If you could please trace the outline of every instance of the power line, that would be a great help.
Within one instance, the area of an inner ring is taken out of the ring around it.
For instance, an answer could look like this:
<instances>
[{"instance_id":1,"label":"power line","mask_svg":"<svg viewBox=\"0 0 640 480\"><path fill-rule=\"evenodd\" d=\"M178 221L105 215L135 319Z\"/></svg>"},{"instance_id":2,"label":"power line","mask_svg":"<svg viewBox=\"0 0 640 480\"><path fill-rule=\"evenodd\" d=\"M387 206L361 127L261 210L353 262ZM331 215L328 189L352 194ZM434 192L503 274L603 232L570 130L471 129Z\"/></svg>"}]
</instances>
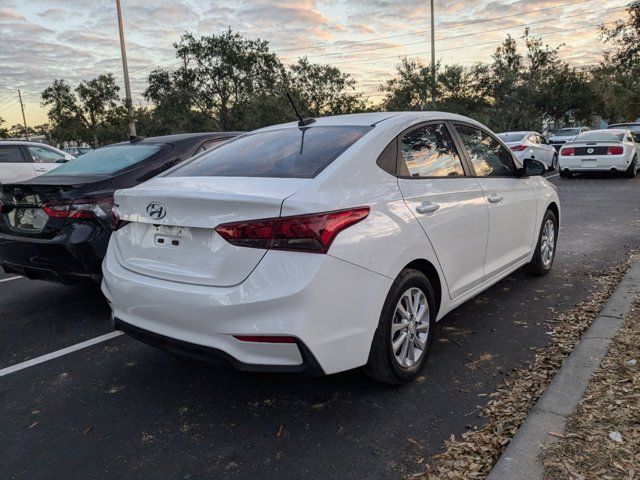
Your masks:
<instances>
[{"instance_id":1,"label":"power line","mask_svg":"<svg viewBox=\"0 0 640 480\"><path fill-rule=\"evenodd\" d=\"M363 63L387 59L405 57L409 58L410 57L420 55L426 55L430 54L430 51L422 51L401 55L396 55L356 60L352 60L336 62L332 62L331 65L358 63ZM443 48L439 49L440 52L471 48L502 43L505 40L489 41L472 45L463 45L455 47ZM549 32L545 34L535 35L537 37L544 37L557 34L575 31L588 28L596 27L602 25L602 23L597 23L571 29L558 30L553 32Z\"/></svg>"},{"instance_id":2,"label":"power line","mask_svg":"<svg viewBox=\"0 0 640 480\"><path fill-rule=\"evenodd\" d=\"M17 99L14 99L14 101L1 110L0 109L0 113L15 107L19 105L19 103Z\"/></svg>"},{"instance_id":3,"label":"power line","mask_svg":"<svg viewBox=\"0 0 640 480\"><path fill-rule=\"evenodd\" d=\"M472 25L500 20L540 12L591 2L594 0L578 0L580 1L571 2L559 5L525 11L507 15L474 20L467 22L463 22L438 28L436 31L440 31ZM356 44L369 43L388 39L397 38L428 33L431 30L422 30L405 34L401 34L374 38L365 40L344 42L337 41L321 45L313 45L306 47L299 47L283 49L274 49L273 53L280 53L288 51L318 49L334 46L342 46ZM150 67L154 67L166 62L172 62L165 67L171 67L178 64L181 60L174 57L168 57L154 63L131 70L132 73L136 72L145 71L144 75L135 78L142 78L148 72L150 72ZM416 42L405 45L420 44L424 42ZM396 48L395 46L385 48ZM518 27L508 27L512 29Z\"/></svg>"},{"instance_id":4,"label":"power line","mask_svg":"<svg viewBox=\"0 0 640 480\"><path fill-rule=\"evenodd\" d=\"M563 19L592 14L596 14L609 12L626 8L626 6L621 6L598 11L584 12L532 22L525 24L513 26L500 27L494 29L468 33L439 38L437 41L442 41L478 35L488 33L492 33L509 29L527 27L544 23L555 22ZM313 56L307 58L312 58L334 56L343 56L372 51L377 50L381 50L424 44L424 40L418 42L414 42L402 44L364 49L347 52L337 52ZM282 61L292 60L291 56L290 58L283 58Z\"/></svg>"},{"instance_id":5,"label":"power line","mask_svg":"<svg viewBox=\"0 0 640 480\"><path fill-rule=\"evenodd\" d=\"M594 0L579 0L579 1L553 6L511 14L503 16L481 19L440 27L435 30L440 31L445 30L483 23L535 13L589 2ZM297 47L277 50L277 52L325 48L331 46L340 46L354 44L366 43L389 39L422 34L429 33L431 30L421 30L410 33L402 34L374 38L366 40L343 42L338 41L320 45L314 45L306 47Z\"/></svg>"}]
</instances>

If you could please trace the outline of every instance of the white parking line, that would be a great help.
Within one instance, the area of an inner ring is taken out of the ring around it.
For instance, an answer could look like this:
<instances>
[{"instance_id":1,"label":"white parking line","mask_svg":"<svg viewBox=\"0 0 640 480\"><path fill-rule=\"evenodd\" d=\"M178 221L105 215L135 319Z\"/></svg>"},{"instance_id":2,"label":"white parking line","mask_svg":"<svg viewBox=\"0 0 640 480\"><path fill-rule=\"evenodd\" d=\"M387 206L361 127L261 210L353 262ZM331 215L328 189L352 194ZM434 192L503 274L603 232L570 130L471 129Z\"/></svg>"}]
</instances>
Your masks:
<instances>
[{"instance_id":1,"label":"white parking line","mask_svg":"<svg viewBox=\"0 0 640 480\"><path fill-rule=\"evenodd\" d=\"M13 277L2 279L0 279L0 283L7 282L14 280L20 279L24 277L18 276L15 277Z\"/></svg>"},{"instance_id":2,"label":"white parking line","mask_svg":"<svg viewBox=\"0 0 640 480\"><path fill-rule=\"evenodd\" d=\"M51 353L43 355L21 363L0 370L0 377L8 375L16 372L45 362L65 355L94 345L114 338L124 334L120 331L115 331L110 333L73 345Z\"/></svg>"},{"instance_id":3,"label":"white parking line","mask_svg":"<svg viewBox=\"0 0 640 480\"><path fill-rule=\"evenodd\" d=\"M553 174L555 175L551 175L544 178L552 178L560 175L558 174Z\"/></svg>"}]
</instances>

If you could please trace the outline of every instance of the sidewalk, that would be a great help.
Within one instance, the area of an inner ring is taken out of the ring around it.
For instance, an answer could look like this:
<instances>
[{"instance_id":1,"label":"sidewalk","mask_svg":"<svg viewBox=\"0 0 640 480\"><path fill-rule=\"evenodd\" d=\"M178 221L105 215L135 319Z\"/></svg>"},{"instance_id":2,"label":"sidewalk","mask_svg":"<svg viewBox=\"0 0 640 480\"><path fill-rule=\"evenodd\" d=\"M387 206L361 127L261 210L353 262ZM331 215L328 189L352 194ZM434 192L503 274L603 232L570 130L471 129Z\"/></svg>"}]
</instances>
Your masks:
<instances>
[{"instance_id":1,"label":"sidewalk","mask_svg":"<svg viewBox=\"0 0 640 480\"><path fill-rule=\"evenodd\" d=\"M604 307L560 369L549 386L533 407L504 452L487 477L488 480L541 480L543 476L543 465L541 456L545 450L556 444L563 435L568 420L576 410L594 373L598 370L640 291L640 261L636 261L630 268ZM617 442L619 438L614 434L612 440ZM546 463L554 463L551 459Z\"/></svg>"}]
</instances>

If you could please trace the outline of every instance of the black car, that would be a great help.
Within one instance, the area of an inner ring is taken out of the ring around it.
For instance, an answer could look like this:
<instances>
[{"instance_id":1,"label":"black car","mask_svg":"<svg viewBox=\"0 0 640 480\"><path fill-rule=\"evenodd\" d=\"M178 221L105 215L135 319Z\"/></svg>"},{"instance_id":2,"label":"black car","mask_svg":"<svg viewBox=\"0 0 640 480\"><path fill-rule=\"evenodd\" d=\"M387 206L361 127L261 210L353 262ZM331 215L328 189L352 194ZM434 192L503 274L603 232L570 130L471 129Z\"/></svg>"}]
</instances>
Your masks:
<instances>
[{"instance_id":1,"label":"black car","mask_svg":"<svg viewBox=\"0 0 640 480\"><path fill-rule=\"evenodd\" d=\"M129 142L118 143L94 150L41 176L22 182L0 185L0 264L6 272L15 273L34 279L47 280L70 284L85 279L99 280L101 276L101 264L112 232L118 222L112 214L114 191L135 186L155 176L200 152L212 148L237 135L236 131L213 133L183 134L142 139L134 138Z\"/></svg>"}]
</instances>

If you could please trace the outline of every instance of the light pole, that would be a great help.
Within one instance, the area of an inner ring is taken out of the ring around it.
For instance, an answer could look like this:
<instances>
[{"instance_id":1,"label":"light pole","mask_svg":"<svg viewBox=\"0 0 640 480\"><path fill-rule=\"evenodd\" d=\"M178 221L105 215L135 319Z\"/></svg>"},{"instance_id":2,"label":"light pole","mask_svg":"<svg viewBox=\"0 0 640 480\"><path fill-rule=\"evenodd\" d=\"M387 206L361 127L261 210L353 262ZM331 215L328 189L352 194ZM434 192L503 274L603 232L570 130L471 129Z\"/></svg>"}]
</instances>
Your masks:
<instances>
[{"instance_id":1,"label":"light pole","mask_svg":"<svg viewBox=\"0 0 640 480\"><path fill-rule=\"evenodd\" d=\"M128 112L129 126L129 135L133 137L136 136L136 130L133 112L133 106L129 79L128 66L126 54L125 38L124 36L122 16L121 2L120 0L116 0L117 13L122 60L127 108Z\"/></svg>"},{"instance_id":2,"label":"light pole","mask_svg":"<svg viewBox=\"0 0 640 480\"><path fill-rule=\"evenodd\" d=\"M21 95L21 91L18 89L17 91L19 96L19 100L21 108L23 121L25 132L26 140L28 141L30 140L26 119L24 109L24 107Z\"/></svg>"},{"instance_id":3,"label":"light pole","mask_svg":"<svg viewBox=\"0 0 640 480\"><path fill-rule=\"evenodd\" d=\"M432 105L435 109L436 99L436 69L435 54L435 29L434 0L430 0L431 14L431 69Z\"/></svg>"}]
</instances>

